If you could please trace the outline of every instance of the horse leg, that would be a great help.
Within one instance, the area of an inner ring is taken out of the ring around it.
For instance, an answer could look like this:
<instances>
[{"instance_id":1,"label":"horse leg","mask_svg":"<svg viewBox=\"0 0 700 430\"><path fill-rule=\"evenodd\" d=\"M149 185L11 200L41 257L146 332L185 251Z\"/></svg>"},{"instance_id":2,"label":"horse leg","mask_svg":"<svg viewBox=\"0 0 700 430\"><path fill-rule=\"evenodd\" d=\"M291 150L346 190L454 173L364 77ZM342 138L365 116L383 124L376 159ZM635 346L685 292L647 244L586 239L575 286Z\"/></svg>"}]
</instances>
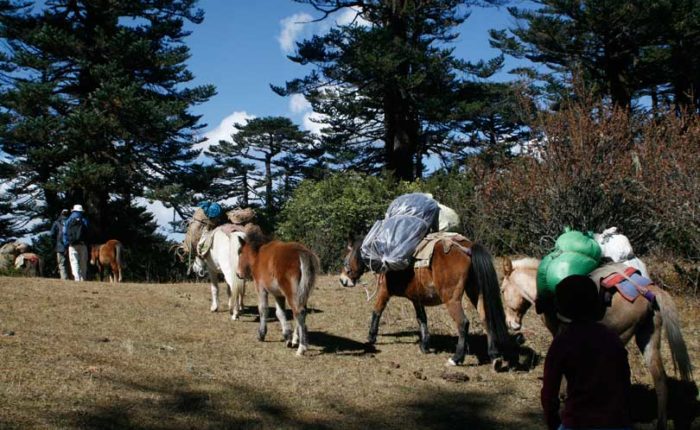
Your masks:
<instances>
[{"instance_id":1,"label":"horse leg","mask_svg":"<svg viewBox=\"0 0 700 430\"><path fill-rule=\"evenodd\" d=\"M219 294L217 274L215 270L208 266L207 270L208 270L210 280L211 298L211 303L210 312L217 312L219 304L218 303L218 292Z\"/></svg>"},{"instance_id":2,"label":"horse leg","mask_svg":"<svg viewBox=\"0 0 700 430\"><path fill-rule=\"evenodd\" d=\"M121 280L120 272L119 271L119 267L116 261L112 261L111 264L111 271L110 282L120 282Z\"/></svg>"},{"instance_id":3,"label":"horse leg","mask_svg":"<svg viewBox=\"0 0 700 430\"><path fill-rule=\"evenodd\" d=\"M655 313L652 317L651 314L640 326L635 335L635 341L643 356L647 367L652 377L657 397L657 430L665 430L667 427L667 404L668 394L667 379L663 365L660 348L661 344L662 321L660 315Z\"/></svg>"},{"instance_id":4,"label":"horse leg","mask_svg":"<svg viewBox=\"0 0 700 430\"><path fill-rule=\"evenodd\" d=\"M379 322L382 314L389 300L390 296L386 284L386 279L385 279L379 283L377 296L371 318L370 327L368 337L368 345L375 345L379 327Z\"/></svg>"},{"instance_id":5,"label":"horse leg","mask_svg":"<svg viewBox=\"0 0 700 430\"><path fill-rule=\"evenodd\" d=\"M416 312L416 316L419 324L419 340L421 352L425 353L429 353L429 342L430 336L428 327L427 322L427 316L425 311L425 307L421 304L415 301L413 301L414 308Z\"/></svg>"},{"instance_id":6,"label":"horse leg","mask_svg":"<svg viewBox=\"0 0 700 430\"><path fill-rule=\"evenodd\" d=\"M285 298L275 296L276 314L277 318L281 325L284 339L287 347L293 347L292 338L292 331L290 322L286 319L285 304Z\"/></svg>"},{"instance_id":7,"label":"horse leg","mask_svg":"<svg viewBox=\"0 0 700 430\"><path fill-rule=\"evenodd\" d=\"M447 309L454 322L458 331L458 340L456 350L453 356L448 360L447 364L451 366L455 366L463 363L465 356L469 349L468 347L467 338L469 323L461 303L461 300L451 300L445 304Z\"/></svg>"},{"instance_id":8,"label":"horse leg","mask_svg":"<svg viewBox=\"0 0 700 430\"><path fill-rule=\"evenodd\" d=\"M299 345L296 354L298 356L302 356L308 348L308 335L307 328L305 322L307 311L305 307L304 307L299 310L295 316L296 321L297 325L297 329L299 338Z\"/></svg>"},{"instance_id":9,"label":"horse leg","mask_svg":"<svg viewBox=\"0 0 700 430\"><path fill-rule=\"evenodd\" d=\"M260 323L258 331L258 341L264 341L266 334L267 329L266 324L267 315L268 309L268 292L262 287L258 286L258 307L259 313Z\"/></svg>"}]
</instances>

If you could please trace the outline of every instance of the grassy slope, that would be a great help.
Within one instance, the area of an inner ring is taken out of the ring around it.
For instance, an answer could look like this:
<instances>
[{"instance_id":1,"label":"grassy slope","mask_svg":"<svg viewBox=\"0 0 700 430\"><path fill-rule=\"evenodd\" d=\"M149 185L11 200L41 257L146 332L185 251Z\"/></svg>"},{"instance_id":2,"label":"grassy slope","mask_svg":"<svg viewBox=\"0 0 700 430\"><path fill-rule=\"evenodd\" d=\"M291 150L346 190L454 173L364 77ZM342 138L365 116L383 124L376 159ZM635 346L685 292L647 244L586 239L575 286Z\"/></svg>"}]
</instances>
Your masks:
<instances>
[{"instance_id":1,"label":"grassy slope","mask_svg":"<svg viewBox=\"0 0 700 430\"><path fill-rule=\"evenodd\" d=\"M456 345L451 321L442 308L431 308L428 314L436 353L422 356L416 343L416 323L410 302L394 298L385 313L376 352L366 351L363 344L371 310L362 290L341 288L334 277L322 277L310 301L313 311L308 318L312 346L306 357L298 358L282 344L279 324L271 322L266 343L255 341L256 327L253 291L248 291L246 312L241 321L231 322L226 312L208 313L208 286L201 284L125 284L117 286L90 282L81 284L51 280L0 278L0 428L133 428L156 429L214 428L469 428L473 429L542 428L539 405L541 362L530 372L493 373L488 364L480 364L474 355L467 358L467 366L447 369L444 364ZM700 363L698 301L678 301L693 363ZM544 354L549 338L533 314L526 318L528 345L537 353ZM473 350L482 355L486 343L472 309L468 309ZM630 353L635 383L649 383L637 352ZM468 375L468 382L449 382L443 373ZM14 330L13 337L1 334Z\"/></svg>"}]
</instances>

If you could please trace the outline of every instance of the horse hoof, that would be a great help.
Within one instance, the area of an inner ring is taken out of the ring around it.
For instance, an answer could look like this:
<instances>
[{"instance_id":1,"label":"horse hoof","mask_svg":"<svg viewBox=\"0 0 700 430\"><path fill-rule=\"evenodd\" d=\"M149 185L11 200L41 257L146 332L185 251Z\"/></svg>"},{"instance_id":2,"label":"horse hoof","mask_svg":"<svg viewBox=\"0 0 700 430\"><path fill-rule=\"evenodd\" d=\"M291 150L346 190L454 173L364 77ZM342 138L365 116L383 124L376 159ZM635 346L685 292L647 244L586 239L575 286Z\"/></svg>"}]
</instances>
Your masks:
<instances>
[{"instance_id":1,"label":"horse hoof","mask_svg":"<svg viewBox=\"0 0 700 430\"><path fill-rule=\"evenodd\" d=\"M258 341L264 342L266 335L266 333L264 332L258 332L258 333L257 337Z\"/></svg>"},{"instance_id":2,"label":"horse hoof","mask_svg":"<svg viewBox=\"0 0 700 430\"><path fill-rule=\"evenodd\" d=\"M499 357L500 358L493 359L492 362L492 369L493 371L498 373L502 372L506 370L506 366L504 363L503 359Z\"/></svg>"},{"instance_id":3,"label":"horse hoof","mask_svg":"<svg viewBox=\"0 0 700 430\"><path fill-rule=\"evenodd\" d=\"M457 366L458 364L451 358L449 359L448 360L446 364L448 366Z\"/></svg>"},{"instance_id":4,"label":"horse hoof","mask_svg":"<svg viewBox=\"0 0 700 430\"><path fill-rule=\"evenodd\" d=\"M212 307L211 309L210 307L210 312L214 313L218 311L218 307Z\"/></svg>"},{"instance_id":5,"label":"horse hoof","mask_svg":"<svg viewBox=\"0 0 700 430\"><path fill-rule=\"evenodd\" d=\"M299 347L296 352L296 356L300 356L299 357L304 355L307 349L306 347L300 346Z\"/></svg>"}]
</instances>

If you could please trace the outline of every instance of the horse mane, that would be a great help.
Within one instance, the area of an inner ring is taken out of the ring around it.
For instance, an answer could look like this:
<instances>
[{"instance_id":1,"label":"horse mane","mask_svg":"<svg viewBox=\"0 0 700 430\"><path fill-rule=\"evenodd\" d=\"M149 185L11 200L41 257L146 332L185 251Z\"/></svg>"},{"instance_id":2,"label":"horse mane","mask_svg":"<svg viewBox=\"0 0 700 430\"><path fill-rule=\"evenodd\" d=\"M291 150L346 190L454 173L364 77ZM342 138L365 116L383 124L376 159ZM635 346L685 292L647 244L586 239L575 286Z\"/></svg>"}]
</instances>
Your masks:
<instances>
[{"instance_id":1,"label":"horse mane","mask_svg":"<svg viewBox=\"0 0 700 430\"><path fill-rule=\"evenodd\" d=\"M534 258L526 257L515 260L512 260L513 269L530 270L537 270L539 266L541 260Z\"/></svg>"},{"instance_id":2,"label":"horse mane","mask_svg":"<svg viewBox=\"0 0 700 430\"><path fill-rule=\"evenodd\" d=\"M249 224L245 229L246 241L251 247L254 252L259 252L260 248L267 243L271 241L270 237L263 233L262 229L257 225L253 224Z\"/></svg>"}]
</instances>

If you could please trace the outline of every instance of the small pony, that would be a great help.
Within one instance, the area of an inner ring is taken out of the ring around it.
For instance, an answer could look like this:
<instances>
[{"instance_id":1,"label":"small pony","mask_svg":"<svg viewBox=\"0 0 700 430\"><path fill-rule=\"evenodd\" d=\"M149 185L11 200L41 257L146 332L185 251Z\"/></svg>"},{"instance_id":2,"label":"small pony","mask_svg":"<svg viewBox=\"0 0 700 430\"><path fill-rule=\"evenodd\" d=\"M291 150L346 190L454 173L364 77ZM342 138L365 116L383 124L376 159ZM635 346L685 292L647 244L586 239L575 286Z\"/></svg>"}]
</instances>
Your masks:
<instances>
[{"instance_id":1,"label":"small pony","mask_svg":"<svg viewBox=\"0 0 700 430\"><path fill-rule=\"evenodd\" d=\"M653 380L657 396L658 413L657 418L657 429L666 429L668 393L667 379L662 360L661 351L662 330L665 328L670 348L672 360L683 381L692 381L692 369L686 345L680 330L680 324L674 302L670 294L652 284L648 287L656 297L652 304L642 297L637 298L634 302L629 302L619 293L614 294L611 305L607 308L603 318L600 322L618 334L625 345L634 337ZM537 297L536 275L540 260L532 258L512 260L505 258L503 264L504 277L501 286L501 291L503 295L507 321L510 328L517 331L522 328L522 318L530 307L535 304ZM542 316L545 325L554 337L561 325L554 313L544 312Z\"/></svg>"},{"instance_id":2,"label":"small pony","mask_svg":"<svg viewBox=\"0 0 700 430\"><path fill-rule=\"evenodd\" d=\"M273 294L276 306L276 315L282 326L284 338L289 348L298 344L297 355L302 356L308 348L308 337L306 323L307 303L320 269L319 258L301 243L271 240L264 235L258 226L248 225L245 240L239 237L240 247L237 274L240 279L253 279L258 295L258 305L260 320L257 340L264 341L267 332L266 323L268 304L268 294ZM292 311L296 324L293 334L285 313L285 298Z\"/></svg>"},{"instance_id":3,"label":"small pony","mask_svg":"<svg viewBox=\"0 0 700 430\"><path fill-rule=\"evenodd\" d=\"M99 278L102 283L103 279L103 269L109 267L111 271L110 276L110 283L115 282L122 282L122 272L125 267L123 259L124 248L120 241L113 239L103 244L95 245L91 246L90 253L90 264L96 266Z\"/></svg>"},{"instance_id":4,"label":"small pony","mask_svg":"<svg viewBox=\"0 0 700 430\"><path fill-rule=\"evenodd\" d=\"M21 271L25 276L34 277L41 277L43 274L43 261L40 256L34 253L30 252L24 252L15 257L14 265L16 269Z\"/></svg>"}]
</instances>

